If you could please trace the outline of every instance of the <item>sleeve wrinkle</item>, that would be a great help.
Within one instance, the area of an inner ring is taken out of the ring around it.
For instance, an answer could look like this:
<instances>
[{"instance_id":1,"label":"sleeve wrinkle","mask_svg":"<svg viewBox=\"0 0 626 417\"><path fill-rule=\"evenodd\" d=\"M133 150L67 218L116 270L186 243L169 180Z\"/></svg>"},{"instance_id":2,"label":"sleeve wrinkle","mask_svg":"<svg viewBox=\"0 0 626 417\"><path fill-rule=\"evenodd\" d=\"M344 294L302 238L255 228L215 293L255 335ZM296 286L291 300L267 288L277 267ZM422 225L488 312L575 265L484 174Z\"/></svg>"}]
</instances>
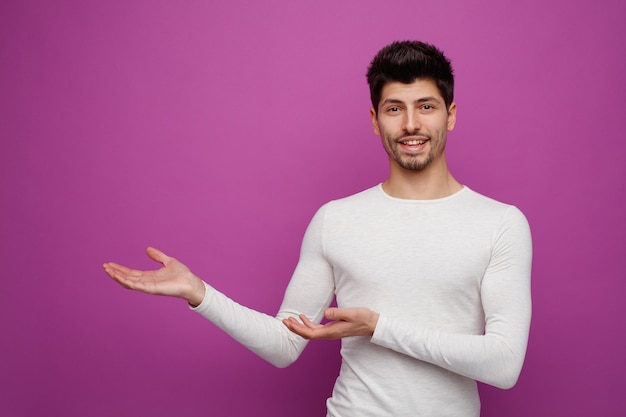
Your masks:
<instances>
[{"instance_id":1,"label":"sleeve wrinkle","mask_svg":"<svg viewBox=\"0 0 626 417\"><path fill-rule=\"evenodd\" d=\"M250 309L237 303L205 283L207 289L205 299L201 304L192 310L197 312L212 322L219 328L223 330L245 347L277 367L286 367L295 361L299 356L306 343L305 339L295 337L283 324L280 320L267 314Z\"/></svg>"},{"instance_id":2,"label":"sleeve wrinkle","mask_svg":"<svg viewBox=\"0 0 626 417\"><path fill-rule=\"evenodd\" d=\"M309 225L302 243L300 258L287 288L280 308L275 316L256 311L239 304L205 283L207 289L204 301L194 309L244 346L267 361L278 367L285 367L291 364L300 356L308 341L290 331L282 322L284 318L301 314L319 320L324 309L329 305L333 295L333 285L332 272L322 253L322 228L325 210L320 209Z\"/></svg>"}]
</instances>

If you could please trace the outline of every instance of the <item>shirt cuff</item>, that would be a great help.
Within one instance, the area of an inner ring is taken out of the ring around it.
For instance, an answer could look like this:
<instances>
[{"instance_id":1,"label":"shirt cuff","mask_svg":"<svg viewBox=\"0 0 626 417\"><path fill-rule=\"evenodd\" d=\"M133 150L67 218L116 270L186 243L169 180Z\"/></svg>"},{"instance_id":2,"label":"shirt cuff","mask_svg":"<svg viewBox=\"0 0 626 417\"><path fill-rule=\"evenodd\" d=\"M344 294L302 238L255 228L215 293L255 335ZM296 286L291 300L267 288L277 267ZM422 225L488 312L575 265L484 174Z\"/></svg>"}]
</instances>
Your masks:
<instances>
[{"instance_id":1,"label":"shirt cuff","mask_svg":"<svg viewBox=\"0 0 626 417\"><path fill-rule=\"evenodd\" d=\"M188 305L189 309L196 312L200 313L205 310L209 308L210 301L213 297L209 297L209 293L213 293L215 290L205 282L203 280L203 283L205 287L205 292L204 297L201 302L201 303L196 306L195 307L189 304Z\"/></svg>"}]
</instances>

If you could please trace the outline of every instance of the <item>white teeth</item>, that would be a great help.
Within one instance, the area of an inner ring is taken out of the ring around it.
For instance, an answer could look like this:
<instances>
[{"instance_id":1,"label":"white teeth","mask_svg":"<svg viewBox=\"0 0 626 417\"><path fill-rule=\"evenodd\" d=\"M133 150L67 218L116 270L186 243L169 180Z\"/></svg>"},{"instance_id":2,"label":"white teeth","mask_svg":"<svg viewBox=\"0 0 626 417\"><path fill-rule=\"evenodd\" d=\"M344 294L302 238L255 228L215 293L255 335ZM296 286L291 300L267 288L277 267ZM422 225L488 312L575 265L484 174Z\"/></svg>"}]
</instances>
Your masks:
<instances>
[{"instance_id":1,"label":"white teeth","mask_svg":"<svg viewBox=\"0 0 626 417\"><path fill-rule=\"evenodd\" d=\"M421 145L425 143L427 141L421 140L412 140L408 141L404 141L403 143L410 146Z\"/></svg>"}]
</instances>

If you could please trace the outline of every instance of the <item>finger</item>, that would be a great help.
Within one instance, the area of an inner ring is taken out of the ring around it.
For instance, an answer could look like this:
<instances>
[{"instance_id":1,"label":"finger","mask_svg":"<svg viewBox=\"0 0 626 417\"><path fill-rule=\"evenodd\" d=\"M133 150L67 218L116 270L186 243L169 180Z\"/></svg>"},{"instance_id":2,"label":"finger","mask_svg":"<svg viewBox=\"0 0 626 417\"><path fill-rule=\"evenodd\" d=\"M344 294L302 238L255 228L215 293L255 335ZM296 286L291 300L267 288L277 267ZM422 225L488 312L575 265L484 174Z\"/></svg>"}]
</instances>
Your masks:
<instances>
[{"instance_id":1,"label":"finger","mask_svg":"<svg viewBox=\"0 0 626 417\"><path fill-rule=\"evenodd\" d=\"M131 282L131 281L128 274L124 274L119 272L119 270L108 267L105 267L105 271L113 280L117 282L121 285L126 288L130 288Z\"/></svg>"},{"instance_id":2,"label":"finger","mask_svg":"<svg viewBox=\"0 0 626 417\"><path fill-rule=\"evenodd\" d=\"M107 263L103 264L103 266L105 273L107 273L112 279L114 276L114 271L111 265Z\"/></svg>"},{"instance_id":3,"label":"finger","mask_svg":"<svg viewBox=\"0 0 626 417\"><path fill-rule=\"evenodd\" d=\"M168 263L171 259L171 258L166 255L161 251L157 249L152 247L148 247L146 250L147 255L153 260L164 265Z\"/></svg>"},{"instance_id":4,"label":"finger","mask_svg":"<svg viewBox=\"0 0 626 417\"><path fill-rule=\"evenodd\" d=\"M342 313L346 310L345 309L335 308L330 307L332 308L327 308L324 313L325 318L329 320L341 320L345 319L345 314Z\"/></svg>"},{"instance_id":5,"label":"finger","mask_svg":"<svg viewBox=\"0 0 626 417\"><path fill-rule=\"evenodd\" d=\"M288 329L292 332L301 336L305 338L308 338L308 332L311 330L307 328L307 327L303 325L294 318L293 317L289 317L289 318L283 320L283 322Z\"/></svg>"},{"instance_id":6,"label":"finger","mask_svg":"<svg viewBox=\"0 0 626 417\"><path fill-rule=\"evenodd\" d=\"M305 315L301 314L297 316L300 318L300 322L296 317L292 316L288 317L284 319L283 320L284 323L288 323L292 325L296 325L301 327L305 327L306 322L313 324Z\"/></svg>"},{"instance_id":7,"label":"finger","mask_svg":"<svg viewBox=\"0 0 626 417\"><path fill-rule=\"evenodd\" d=\"M290 329L296 329L305 330L305 331L309 329L309 327L304 323L300 321L295 317L290 317L286 319L288 327L290 327Z\"/></svg>"},{"instance_id":8,"label":"finger","mask_svg":"<svg viewBox=\"0 0 626 417\"><path fill-rule=\"evenodd\" d=\"M142 271L137 270L133 269L111 262L110 262L103 265L105 270L112 278L113 275L134 276L138 276L142 274Z\"/></svg>"},{"instance_id":9,"label":"finger","mask_svg":"<svg viewBox=\"0 0 626 417\"><path fill-rule=\"evenodd\" d=\"M113 279L118 282L124 285L129 278L134 275L130 269L116 264L109 263L104 265L104 269L107 274Z\"/></svg>"},{"instance_id":10,"label":"finger","mask_svg":"<svg viewBox=\"0 0 626 417\"><path fill-rule=\"evenodd\" d=\"M282 321L286 324L291 325L301 325L299 326L303 325L299 322L293 317L289 317L285 319Z\"/></svg>"},{"instance_id":11,"label":"finger","mask_svg":"<svg viewBox=\"0 0 626 417\"><path fill-rule=\"evenodd\" d=\"M145 272L128 268L114 263L108 263L104 265L105 272L114 280L126 288L146 291L146 285L143 283Z\"/></svg>"},{"instance_id":12,"label":"finger","mask_svg":"<svg viewBox=\"0 0 626 417\"><path fill-rule=\"evenodd\" d=\"M288 329L293 331L293 329L295 325L299 325L300 324L291 317L284 319L283 322Z\"/></svg>"},{"instance_id":13,"label":"finger","mask_svg":"<svg viewBox=\"0 0 626 417\"><path fill-rule=\"evenodd\" d=\"M115 276L119 273L122 266L114 263L104 263L103 267L105 271L111 278L115 278Z\"/></svg>"},{"instance_id":14,"label":"finger","mask_svg":"<svg viewBox=\"0 0 626 417\"><path fill-rule=\"evenodd\" d=\"M308 319L304 314L300 314L299 317L304 325L309 328L313 329L321 327L323 327L323 325L315 323Z\"/></svg>"},{"instance_id":15,"label":"finger","mask_svg":"<svg viewBox=\"0 0 626 417\"><path fill-rule=\"evenodd\" d=\"M155 288L154 281L150 280L146 280L141 274L123 274L113 270L110 274L111 278L125 288L135 290L152 294L155 293Z\"/></svg>"}]
</instances>

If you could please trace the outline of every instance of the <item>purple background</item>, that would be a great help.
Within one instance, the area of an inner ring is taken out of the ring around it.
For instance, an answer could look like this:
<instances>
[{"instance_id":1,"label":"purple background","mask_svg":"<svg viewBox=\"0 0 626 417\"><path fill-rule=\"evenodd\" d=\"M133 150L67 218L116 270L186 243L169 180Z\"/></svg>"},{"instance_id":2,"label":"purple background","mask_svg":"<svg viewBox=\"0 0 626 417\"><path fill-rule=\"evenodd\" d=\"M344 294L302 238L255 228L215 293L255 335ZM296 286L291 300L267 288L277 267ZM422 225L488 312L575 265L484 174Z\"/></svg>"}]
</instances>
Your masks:
<instances>
[{"instance_id":1,"label":"purple background","mask_svg":"<svg viewBox=\"0 0 626 417\"><path fill-rule=\"evenodd\" d=\"M621 1L393 1L227 1L3 1L0 5L0 158L2 287L0 291L0 415L5 416L171 416L194 415L322 416L339 365L338 342L314 342L292 367L279 371L247 351L180 301L125 291L104 275L100 264L110 260L142 268L154 267L142 252L150 244L187 263L197 274L239 302L274 315L297 259L301 237L312 214L325 201L354 193L384 180L387 173L386 157L370 126L368 92L363 73L376 50L395 39L421 39L438 45L452 58L457 74L458 121L448 146L450 164L457 179L478 191L522 208L531 222L535 247L533 274L534 315L526 363L517 386L508 392L481 385L484 416L614 416L625 410L625 350L624 185L626 146L623 136L626 55L625 7Z\"/></svg>"}]
</instances>

